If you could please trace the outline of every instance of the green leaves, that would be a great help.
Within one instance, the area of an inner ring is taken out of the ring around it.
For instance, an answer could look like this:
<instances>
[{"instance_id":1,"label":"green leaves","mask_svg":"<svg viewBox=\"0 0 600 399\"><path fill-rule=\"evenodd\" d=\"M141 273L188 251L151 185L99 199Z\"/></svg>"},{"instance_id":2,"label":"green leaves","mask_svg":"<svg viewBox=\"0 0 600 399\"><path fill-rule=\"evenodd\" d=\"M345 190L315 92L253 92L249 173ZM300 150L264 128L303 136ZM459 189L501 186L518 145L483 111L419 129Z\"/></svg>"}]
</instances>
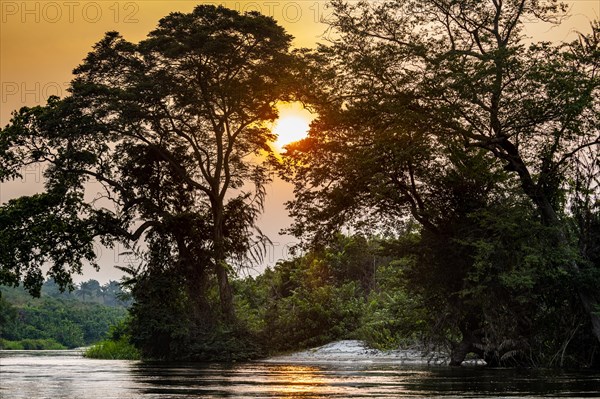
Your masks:
<instances>
[{"instance_id":1,"label":"green leaves","mask_svg":"<svg viewBox=\"0 0 600 399\"><path fill-rule=\"evenodd\" d=\"M49 340L62 345L61 350L65 347L73 348L94 343L104 338L109 330L109 326L124 318L126 309L104 306L94 303L83 303L73 299L55 298L44 296L40 299L25 298L24 303L20 303L25 295L18 289L12 289L3 288L3 295L11 301L12 305L4 299L0 300L0 318L4 318L2 325L1 337L10 341L19 341L27 346L27 340ZM32 347L28 349L49 349Z\"/></svg>"},{"instance_id":2,"label":"green leaves","mask_svg":"<svg viewBox=\"0 0 600 399\"><path fill-rule=\"evenodd\" d=\"M334 241L334 233L344 228L402 236L414 220L421 226L419 241L408 251L417 261L405 270L406 288L418 295L429 312L430 336L446 339L457 335L476 352L487 346L512 353L503 340L522 350L524 339L534 347L545 331L533 329L525 309L539 301L544 308L530 317L546 320L579 302L574 292L597 292L599 288L573 280L585 255L576 249L567 221L570 217L567 205L582 194L566 185L575 176L598 174L598 120L597 25L577 42L527 45L521 31L528 17L552 22L554 12L562 10L558 3L455 1L397 1L348 3L340 0L332 2L332 42L306 57L312 85L304 96L319 112L307 139L288 148L281 174L295 185L295 199L287 205L295 221L289 231L305 241L308 247L319 247ZM600 319L592 317L595 335L600 338ZM560 280L569 286L563 292L557 287ZM598 184L592 190L597 198Z\"/></svg>"},{"instance_id":3,"label":"green leaves","mask_svg":"<svg viewBox=\"0 0 600 399\"><path fill-rule=\"evenodd\" d=\"M46 264L50 266L49 275L54 278L59 285L64 288L72 285L71 274L80 273L83 266L83 261L87 261L94 265L95 256L93 248L93 240L97 232L92 220L82 219L80 213L86 211L86 207L82 206L78 197L61 193L45 193L12 200L0 209L0 275L4 284L18 286L22 275L24 287L35 296L39 296L41 286L44 280L42 269Z\"/></svg>"},{"instance_id":4,"label":"green leaves","mask_svg":"<svg viewBox=\"0 0 600 399\"><path fill-rule=\"evenodd\" d=\"M195 298L206 295L206 276L217 273L227 314L232 308L227 278L234 268L227 262L242 265L261 258L267 238L254 227L264 203L264 186L270 181L267 165L262 162L263 153L271 151L269 143L273 138L268 126L277 116L274 104L287 96L284 92L294 60L289 51L291 37L271 18L255 13L241 14L227 8L201 5L189 13L171 13L140 43L131 43L117 32L108 32L76 70L68 95L65 99L50 98L46 106L22 109L0 133L0 181L19 178L23 166L44 165L45 193L12 201L0 209L0 246L0 282L14 284L21 280L36 295L44 277L40 267L49 264L51 274L61 286L69 286L71 273L79 273L84 262L94 263L93 242L95 238L109 246L115 239L134 249L144 240L148 246L143 268L169 269L186 276L185 282Z\"/></svg>"}]
</instances>

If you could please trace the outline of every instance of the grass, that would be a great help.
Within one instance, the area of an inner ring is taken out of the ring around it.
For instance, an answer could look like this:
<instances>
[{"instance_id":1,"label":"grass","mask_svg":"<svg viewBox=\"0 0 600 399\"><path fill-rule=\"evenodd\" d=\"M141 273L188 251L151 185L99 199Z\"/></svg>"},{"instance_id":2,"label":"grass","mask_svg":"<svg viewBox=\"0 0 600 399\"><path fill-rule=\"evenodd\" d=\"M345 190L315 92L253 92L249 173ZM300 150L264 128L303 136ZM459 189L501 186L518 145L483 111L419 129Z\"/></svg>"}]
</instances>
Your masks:
<instances>
[{"instance_id":1,"label":"grass","mask_svg":"<svg viewBox=\"0 0 600 399\"><path fill-rule=\"evenodd\" d=\"M104 340L92 346L84 352L84 356L88 358L99 359L109 359L132 360L140 360L140 352L124 337L123 337L117 341L111 340Z\"/></svg>"}]
</instances>

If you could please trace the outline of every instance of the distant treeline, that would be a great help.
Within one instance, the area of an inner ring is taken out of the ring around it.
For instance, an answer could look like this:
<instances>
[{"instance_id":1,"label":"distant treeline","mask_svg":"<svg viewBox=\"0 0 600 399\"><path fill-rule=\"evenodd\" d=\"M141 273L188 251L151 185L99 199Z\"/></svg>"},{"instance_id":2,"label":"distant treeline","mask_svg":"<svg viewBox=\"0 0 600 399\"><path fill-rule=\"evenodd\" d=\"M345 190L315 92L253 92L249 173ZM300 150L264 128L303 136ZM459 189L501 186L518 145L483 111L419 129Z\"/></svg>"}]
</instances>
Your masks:
<instances>
[{"instance_id":1,"label":"distant treeline","mask_svg":"<svg viewBox=\"0 0 600 399\"><path fill-rule=\"evenodd\" d=\"M114 280L102 286L95 279L82 283L72 292L61 292L53 280L47 280L43 285L41 298L33 298L21 288L0 287L0 349L62 349L79 347L92 344L105 338L110 326L124 319L127 313L126 306L130 303L126 296Z\"/></svg>"},{"instance_id":2,"label":"distant treeline","mask_svg":"<svg viewBox=\"0 0 600 399\"><path fill-rule=\"evenodd\" d=\"M118 306L122 307L131 305L131 299L128 293L122 289L117 281L110 281L102 285L97 280L93 279L82 282L74 287L72 291L66 290L62 293L60 288L53 279L49 279L42 285L42 296L47 296L55 298L72 299L76 299L83 302L97 303L114 307Z\"/></svg>"}]
</instances>

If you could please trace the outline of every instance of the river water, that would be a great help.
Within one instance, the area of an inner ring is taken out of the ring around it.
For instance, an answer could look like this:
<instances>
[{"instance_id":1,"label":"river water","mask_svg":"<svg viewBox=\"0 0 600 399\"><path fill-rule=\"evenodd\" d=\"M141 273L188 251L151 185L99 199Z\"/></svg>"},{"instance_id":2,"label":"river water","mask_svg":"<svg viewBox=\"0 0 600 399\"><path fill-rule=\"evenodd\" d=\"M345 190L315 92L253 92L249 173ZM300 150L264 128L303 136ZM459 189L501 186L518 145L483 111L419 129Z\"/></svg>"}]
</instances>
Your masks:
<instances>
[{"instance_id":1,"label":"river water","mask_svg":"<svg viewBox=\"0 0 600 399\"><path fill-rule=\"evenodd\" d=\"M76 351L0 351L0 398L12 399L65 398L71 399L188 398L381 398L529 398L561 397L578 398L600 397L600 373L591 371L564 372L559 371L433 367L414 367L359 363L343 363L324 365L273 364L257 362L233 364L164 364L127 361L94 360L84 358Z\"/></svg>"}]
</instances>

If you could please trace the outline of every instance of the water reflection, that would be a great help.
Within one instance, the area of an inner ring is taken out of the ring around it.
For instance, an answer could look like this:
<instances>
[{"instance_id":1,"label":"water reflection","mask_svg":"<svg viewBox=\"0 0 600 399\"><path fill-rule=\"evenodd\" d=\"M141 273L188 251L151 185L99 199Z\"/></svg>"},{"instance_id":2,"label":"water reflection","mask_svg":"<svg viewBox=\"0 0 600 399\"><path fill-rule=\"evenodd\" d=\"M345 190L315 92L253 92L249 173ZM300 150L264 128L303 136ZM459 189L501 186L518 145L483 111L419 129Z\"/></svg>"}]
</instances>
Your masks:
<instances>
[{"instance_id":1,"label":"water reflection","mask_svg":"<svg viewBox=\"0 0 600 399\"><path fill-rule=\"evenodd\" d=\"M269 374L268 383L269 387L275 388L273 394L278 397L286 398L304 397L315 396L320 393L321 395L325 391L327 382L326 378L322 375L322 371L316 367L293 365L280 365L272 367Z\"/></svg>"},{"instance_id":2,"label":"water reflection","mask_svg":"<svg viewBox=\"0 0 600 399\"><path fill-rule=\"evenodd\" d=\"M49 398L72 399L187 398L366 398L414 398L437 397L451 398L564 397L600 397L600 374L596 372L569 372L489 369L409 368L401 366L346 363L325 366L254 363L225 365L219 364L170 364L83 359L78 352L66 351L56 352L0 351L0 397L15 399Z\"/></svg>"},{"instance_id":3,"label":"water reflection","mask_svg":"<svg viewBox=\"0 0 600 399\"><path fill-rule=\"evenodd\" d=\"M142 383L144 394L151 395L161 394L170 397L184 398L193 397L243 397L280 398L321 397L326 393L332 393L322 370L316 367L291 365L269 365L254 363L235 365L203 365L193 364L167 365L155 363L138 363L132 366L131 373L134 379Z\"/></svg>"}]
</instances>

